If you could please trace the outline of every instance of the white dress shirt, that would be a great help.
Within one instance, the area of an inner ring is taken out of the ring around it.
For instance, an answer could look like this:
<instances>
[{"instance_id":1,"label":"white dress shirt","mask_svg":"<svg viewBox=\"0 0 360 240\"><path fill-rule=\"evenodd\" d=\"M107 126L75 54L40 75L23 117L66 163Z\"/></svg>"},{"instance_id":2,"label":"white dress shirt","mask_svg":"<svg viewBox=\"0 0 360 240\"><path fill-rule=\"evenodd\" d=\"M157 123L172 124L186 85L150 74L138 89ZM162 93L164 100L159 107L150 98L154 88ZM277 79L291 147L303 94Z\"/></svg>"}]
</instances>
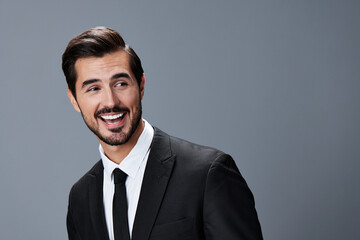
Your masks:
<instances>
[{"instance_id":1,"label":"white dress shirt","mask_svg":"<svg viewBox=\"0 0 360 240\"><path fill-rule=\"evenodd\" d=\"M128 203L128 218L130 238L131 238L133 225L138 202L143 178L146 165L150 150L150 146L154 135L154 131L151 125L143 119L145 125L144 129L139 138L136 144L127 156L122 160L120 164L117 164L107 158L101 145L99 147L101 157L104 168L103 195L106 222L110 240L114 240L113 221L113 206L114 184L113 175L112 173L115 168L119 168L128 175L125 183Z\"/></svg>"}]
</instances>

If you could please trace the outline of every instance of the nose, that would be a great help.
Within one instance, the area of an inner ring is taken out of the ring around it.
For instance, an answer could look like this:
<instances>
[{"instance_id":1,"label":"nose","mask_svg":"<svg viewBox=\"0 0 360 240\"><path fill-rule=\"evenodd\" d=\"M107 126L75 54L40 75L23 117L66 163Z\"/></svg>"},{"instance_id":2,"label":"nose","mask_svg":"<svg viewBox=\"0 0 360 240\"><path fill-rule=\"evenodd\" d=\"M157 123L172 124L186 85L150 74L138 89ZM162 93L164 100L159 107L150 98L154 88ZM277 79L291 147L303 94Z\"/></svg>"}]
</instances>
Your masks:
<instances>
[{"instance_id":1,"label":"nose","mask_svg":"<svg viewBox=\"0 0 360 240\"><path fill-rule=\"evenodd\" d=\"M102 98L101 102L104 107L108 108L112 108L118 105L120 101L119 100L117 96L111 88L107 89L104 89L102 96Z\"/></svg>"}]
</instances>

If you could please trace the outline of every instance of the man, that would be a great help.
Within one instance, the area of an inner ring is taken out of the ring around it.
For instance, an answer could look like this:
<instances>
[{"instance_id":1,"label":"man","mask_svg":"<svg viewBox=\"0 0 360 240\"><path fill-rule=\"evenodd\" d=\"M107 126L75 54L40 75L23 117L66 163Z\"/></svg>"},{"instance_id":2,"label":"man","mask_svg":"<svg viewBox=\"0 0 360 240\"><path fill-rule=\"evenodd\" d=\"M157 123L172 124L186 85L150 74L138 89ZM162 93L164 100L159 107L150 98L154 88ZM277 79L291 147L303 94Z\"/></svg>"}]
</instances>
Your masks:
<instances>
[{"instance_id":1,"label":"man","mask_svg":"<svg viewBox=\"0 0 360 240\"><path fill-rule=\"evenodd\" d=\"M170 136L146 122L142 117L142 103L145 80L140 60L132 48L128 46L116 31L103 27L97 27L84 32L70 41L63 55L62 67L68 84L67 92L71 102L76 111L80 112L87 126L96 136L100 143L99 150L102 159L73 186L70 192L67 219L68 239L81 240L114 240L130 239L137 240L157 239L172 240L194 240L201 239L214 240L263 239L254 204L253 196L231 157L215 149L198 145Z\"/></svg>"}]
</instances>

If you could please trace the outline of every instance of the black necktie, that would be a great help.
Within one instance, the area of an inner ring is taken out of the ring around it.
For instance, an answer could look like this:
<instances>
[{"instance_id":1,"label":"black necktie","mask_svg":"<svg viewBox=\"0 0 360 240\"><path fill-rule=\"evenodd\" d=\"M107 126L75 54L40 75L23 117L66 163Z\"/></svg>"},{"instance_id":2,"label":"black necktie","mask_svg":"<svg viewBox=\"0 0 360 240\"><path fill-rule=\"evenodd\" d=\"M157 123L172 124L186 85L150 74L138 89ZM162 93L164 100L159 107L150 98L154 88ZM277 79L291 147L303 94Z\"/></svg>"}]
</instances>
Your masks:
<instances>
[{"instance_id":1,"label":"black necktie","mask_svg":"<svg viewBox=\"0 0 360 240\"><path fill-rule=\"evenodd\" d=\"M113 220L114 234L115 240L130 240L128 221L128 216L127 211L128 213L127 199L126 194L125 181L128 175L118 168L117 167L113 172L114 175L115 191L113 199Z\"/></svg>"}]
</instances>

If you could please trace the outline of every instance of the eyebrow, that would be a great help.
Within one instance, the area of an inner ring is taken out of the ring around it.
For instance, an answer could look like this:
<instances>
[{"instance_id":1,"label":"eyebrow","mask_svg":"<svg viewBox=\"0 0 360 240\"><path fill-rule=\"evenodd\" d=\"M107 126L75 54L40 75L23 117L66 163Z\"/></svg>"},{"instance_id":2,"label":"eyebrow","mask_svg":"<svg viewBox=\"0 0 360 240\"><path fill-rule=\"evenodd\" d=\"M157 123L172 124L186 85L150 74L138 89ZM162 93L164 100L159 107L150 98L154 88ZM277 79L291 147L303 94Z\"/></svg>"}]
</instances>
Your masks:
<instances>
[{"instance_id":1,"label":"eyebrow","mask_svg":"<svg viewBox=\"0 0 360 240\"><path fill-rule=\"evenodd\" d=\"M111 80L114 80L120 78L124 78L131 79L131 77L126 73L118 73L114 75L111 77Z\"/></svg>"}]
</instances>

